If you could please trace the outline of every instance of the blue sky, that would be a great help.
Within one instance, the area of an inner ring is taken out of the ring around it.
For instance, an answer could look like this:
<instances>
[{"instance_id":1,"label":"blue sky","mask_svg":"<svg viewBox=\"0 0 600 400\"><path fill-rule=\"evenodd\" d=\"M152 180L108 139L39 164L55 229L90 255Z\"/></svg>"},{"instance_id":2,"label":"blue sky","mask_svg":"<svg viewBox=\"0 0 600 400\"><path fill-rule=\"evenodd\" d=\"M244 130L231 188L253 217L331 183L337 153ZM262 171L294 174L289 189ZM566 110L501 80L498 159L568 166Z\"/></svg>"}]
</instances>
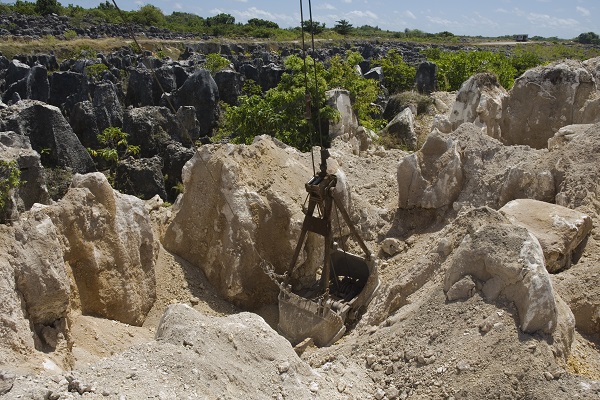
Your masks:
<instances>
[{"instance_id":1,"label":"blue sky","mask_svg":"<svg viewBox=\"0 0 600 400\"><path fill-rule=\"evenodd\" d=\"M600 0L425 0L421 1L383 0L312 0L313 20L325 23L327 27L333 27L336 21L344 19L350 22L353 26L370 25L386 30L402 31L406 28L422 30L431 33L447 31L460 35L500 36L522 33L547 37L573 38L584 32L595 32L600 34ZM233 14L237 22L245 22L251 18L259 18L277 22L281 28L299 26L300 14L300 1L282 0L274 1L254 0L117 0L117 4L123 9L134 10L145 4L152 4L158 7L167 15L175 11L191 12L206 18L221 13ZM86 0L76 1L62 0L62 4L77 4L87 8L97 6L101 0ZM304 5L306 18L308 14L308 0L304 0Z\"/></svg>"}]
</instances>

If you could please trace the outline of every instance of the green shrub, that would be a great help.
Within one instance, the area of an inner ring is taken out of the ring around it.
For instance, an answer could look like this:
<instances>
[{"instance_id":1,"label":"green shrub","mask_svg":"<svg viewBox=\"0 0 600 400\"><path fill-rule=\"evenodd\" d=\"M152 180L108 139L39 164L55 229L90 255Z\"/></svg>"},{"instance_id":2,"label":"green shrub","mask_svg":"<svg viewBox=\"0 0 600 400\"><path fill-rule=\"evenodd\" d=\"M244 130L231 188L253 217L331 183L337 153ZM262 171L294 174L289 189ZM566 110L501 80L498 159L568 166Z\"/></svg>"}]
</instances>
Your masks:
<instances>
[{"instance_id":1,"label":"green shrub","mask_svg":"<svg viewBox=\"0 0 600 400\"><path fill-rule=\"evenodd\" d=\"M74 30L67 30L64 32L64 36L66 40L71 40L75 39L78 35L77 34Z\"/></svg>"},{"instance_id":2,"label":"green shrub","mask_svg":"<svg viewBox=\"0 0 600 400\"><path fill-rule=\"evenodd\" d=\"M230 65L230 61L218 54L214 53L211 53L206 56L206 60L202 67L211 72L211 74L215 74L215 73L225 69Z\"/></svg>"},{"instance_id":3,"label":"green shrub","mask_svg":"<svg viewBox=\"0 0 600 400\"><path fill-rule=\"evenodd\" d=\"M84 72L87 76L97 80L101 77L104 72L108 71L108 67L104 64L102 63L99 63L95 64L89 65L84 68Z\"/></svg>"},{"instance_id":4,"label":"green shrub","mask_svg":"<svg viewBox=\"0 0 600 400\"><path fill-rule=\"evenodd\" d=\"M9 205L10 193L12 189L16 188L22 184L20 177L20 170L16 161L10 161L0 160L0 217L3 221L5 218L5 214Z\"/></svg>"},{"instance_id":5,"label":"green shrub","mask_svg":"<svg viewBox=\"0 0 600 400\"><path fill-rule=\"evenodd\" d=\"M500 83L504 88L509 89L511 88L517 75L517 70L512 64L509 58L503 53L495 53L488 51L459 51L455 52L447 51L441 51L438 49L427 49L422 52L427 56L428 60L435 62L438 67L438 88L442 91L454 91L459 89L463 82L473 75L485 72L491 73L497 76Z\"/></svg>"},{"instance_id":6,"label":"green shrub","mask_svg":"<svg viewBox=\"0 0 600 400\"><path fill-rule=\"evenodd\" d=\"M88 148L88 152L94 157L100 157L111 164L113 169L116 166L119 160L126 158L129 156L137 156L140 150L140 146L129 145L127 141L128 134L124 132L118 127L108 127L103 132L98 134L97 138L101 145L106 146L96 150Z\"/></svg>"},{"instance_id":7,"label":"green shrub","mask_svg":"<svg viewBox=\"0 0 600 400\"><path fill-rule=\"evenodd\" d=\"M416 74L416 69L412 66L408 65L403 59L401 54L394 50L390 50L387 55L377 62L382 68L384 77L384 86L389 90L390 94L398 93L404 91L409 90L413 88Z\"/></svg>"},{"instance_id":8,"label":"green shrub","mask_svg":"<svg viewBox=\"0 0 600 400\"><path fill-rule=\"evenodd\" d=\"M378 130L382 127L378 120L377 116L378 110L374 104L380 94L380 87L377 81L370 79L366 79L357 73L357 66L364 59L358 52L347 51L345 59L337 55L331 59L329 67L326 72L326 77L328 88L334 88L338 87L346 89L350 92L353 108L361 124L366 127L373 130Z\"/></svg>"}]
</instances>

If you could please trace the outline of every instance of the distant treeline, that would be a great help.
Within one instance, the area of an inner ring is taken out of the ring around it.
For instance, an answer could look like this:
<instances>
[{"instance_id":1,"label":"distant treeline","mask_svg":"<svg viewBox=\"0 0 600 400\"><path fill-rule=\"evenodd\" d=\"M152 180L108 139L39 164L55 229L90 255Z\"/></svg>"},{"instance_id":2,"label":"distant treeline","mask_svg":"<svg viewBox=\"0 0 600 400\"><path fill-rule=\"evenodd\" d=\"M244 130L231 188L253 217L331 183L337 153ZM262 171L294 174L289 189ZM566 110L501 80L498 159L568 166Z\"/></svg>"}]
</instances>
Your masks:
<instances>
[{"instance_id":1,"label":"distant treeline","mask_svg":"<svg viewBox=\"0 0 600 400\"><path fill-rule=\"evenodd\" d=\"M238 37L266 38L278 40L295 39L299 37L301 30L300 22L295 28L280 28L277 23L259 18L253 18L244 23L236 22L232 15L224 13L205 18L192 13L180 12L165 15L159 7L147 4L134 11L119 11L111 1L100 2L97 7L88 9L72 4L64 6L56 0L37 0L33 2L17 0L14 4L0 3L0 14L13 13L42 16L52 14L69 17L71 24L82 27L102 23L121 24L125 20L146 27L152 26L176 32L188 32L200 35ZM304 30L326 38L347 37L373 37L435 41L442 41L446 43L459 42L465 39L447 31L436 33L429 33L416 29L407 28L402 31L383 30L376 26L364 25L355 27L348 21L343 19L338 21L331 27L327 27L325 23L304 21ZM593 32L581 33L574 41L585 44L600 44L599 35ZM534 36L529 39L535 41L541 40L557 42L562 40L555 37L546 38L538 36ZM497 39L512 39L512 36L504 36Z\"/></svg>"}]
</instances>

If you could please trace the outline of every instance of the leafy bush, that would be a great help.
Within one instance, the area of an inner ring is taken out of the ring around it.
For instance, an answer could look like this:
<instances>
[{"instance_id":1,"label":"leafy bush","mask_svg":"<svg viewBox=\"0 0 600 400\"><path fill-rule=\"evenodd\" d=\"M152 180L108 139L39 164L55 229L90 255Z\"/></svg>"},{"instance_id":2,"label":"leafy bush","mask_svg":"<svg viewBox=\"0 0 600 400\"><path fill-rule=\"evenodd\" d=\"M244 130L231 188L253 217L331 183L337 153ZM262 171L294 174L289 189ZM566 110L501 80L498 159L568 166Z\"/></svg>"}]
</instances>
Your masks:
<instances>
[{"instance_id":1,"label":"leafy bush","mask_svg":"<svg viewBox=\"0 0 600 400\"><path fill-rule=\"evenodd\" d=\"M20 170L16 161L10 161L0 160L0 218L4 221L10 197L10 191L15 188L21 185L20 176Z\"/></svg>"},{"instance_id":2,"label":"leafy bush","mask_svg":"<svg viewBox=\"0 0 600 400\"><path fill-rule=\"evenodd\" d=\"M122 131L121 128L115 127L108 127L101 133L96 136L101 145L106 146L96 150L88 148L88 152L94 157L100 157L111 164L114 169L118 161L129 156L135 156L139 154L140 148L139 146L129 145L127 141L128 134Z\"/></svg>"},{"instance_id":3,"label":"leafy bush","mask_svg":"<svg viewBox=\"0 0 600 400\"><path fill-rule=\"evenodd\" d=\"M377 62L382 67L384 78L384 85L390 92L392 94L412 89L415 80L416 72L415 67L408 65L403 59L401 54L394 50L390 50L387 55Z\"/></svg>"},{"instance_id":4,"label":"leafy bush","mask_svg":"<svg viewBox=\"0 0 600 400\"><path fill-rule=\"evenodd\" d=\"M332 58L326 73L326 77L328 88L334 88L339 87L350 91L354 111L362 125L370 129L377 130L382 127L378 120L374 116L378 114L378 110L374 104L380 94L380 87L377 81L370 79L366 79L357 73L357 65L365 59L359 53L351 51L347 51L345 59L337 55Z\"/></svg>"},{"instance_id":5,"label":"leafy bush","mask_svg":"<svg viewBox=\"0 0 600 400\"><path fill-rule=\"evenodd\" d=\"M581 33L577 38L576 41L583 44L600 44L600 36L594 32L589 32L585 33Z\"/></svg>"},{"instance_id":6,"label":"leafy bush","mask_svg":"<svg viewBox=\"0 0 600 400\"><path fill-rule=\"evenodd\" d=\"M37 12L35 3L25 1L17 0L14 5L13 7L13 11L20 14L29 15L35 15Z\"/></svg>"},{"instance_id":7,"label":"leafy bush","mask_svg":"<svg viewBox=\"0 0 600 400\"><path fill-rule=\"evenodd\" d=\"M35 9L36 13L41 14L39 15L57 14L61 13L62 7L57 0L36 0Z\"/></svg>"},{"instance_id":8,"label":"leafy bush","mask_svg":"<svg viewBox=\"0 0 600 400\"><path fill-rule=\"evenodd\" d=\"M162 27L166 25L166 20L162 12L159 8L155 6L150 4L146 4L140 8L137 12L132 13L131 17L132 21L144 26L153 26Z\"/></svg>"},{"instance_id":9,"label":"leafy bush","mask_svg":"<svg viewBox=\"0 0 600 400\"><path fill-rule=\"evenodd\" d=\"M503 53L495 53L488 51L460 51L456 52L444 51L437 49L427 49L422 52L427 56L428 60L435 62L438 67L438 84L439 90L446 91L454 91L459 89L463 82L467 80L469 77L478 73L488 72L496 75L501 85L507 89L511 88L517 75L517 71L507 56Z\"/></svg>"},{"instance_id":10,"label":"leafy bush","mask_svg":"<svg viewBox=\"0 0 600 400\"><path fill-rule=\"evenodd\" d=\"M64 36L66 40L72 40L76 38L77 37L77 33L73 30L69 30L71 29L64 31Z\"/></svg>"},{"instance_id":11,"label":"leafy bush","mask_svg":"<svg viewBox=\"0 0 600 400\"><path fill-rule=\"evenodd\" d=\"M226 68L230 65L230 61L218 54L214 53L211 53L206 56L206 60L202 67L211 72L212 75Z\"/></svg>"},{"instance_id":12,"label":"leafy bush","mask_svg":"<svg viewBox=\"0 0 600 400\"><path fill-rule=\"evenodd\" d=\"M108 67L104 64L102 63L99 63L95 64L89 65L84 68L85 75L92 78L97 80L101 77L104 72L108 71Z\"/></svg>"},{"instance_id":13,"label":"leafy bush","mask_svg":"<svg viewBox=\"0 0 600 400\"><path fill-rule=\"evenodd\" d=\"M231 142L250 144L256 135L267 134L301 150L308 150L315 144L320 144L326 139L319 136L318 122L325 124L336 117L337 113L329 107L325 106L325 90L327 86L324 69L321 63L316 63L316 76L319 89L318 93L311 92L312 100L309 105L310 109L309 120L304 117L307 108L305 82L310 90L314 90L315 86L314 61L308 56L306 60L306 71L304 67L304 60L297 56L291 56L286 59L285 64L287 70L277 87L269 90L263 96L256 94L239 96L239 106L226 106L219 132L219 136L231 136ZM316 104L320 106L317 110Z\"/></svg>"},{"instance_id":14,"label":"leafy bush","mask_svg":"<svg viewBox=\"0 0 600 400\"><path fill-rule=\"evenodd\" d=\"M293 55L286 58L285 63L286 71L277 87L269 90L263 95L256 91L256 86L252 85L245 88L246 94L239 97L240 104L236 106L223 105L224 112L222 116L218 137L230 136L233 143L251 143L256 135L268 134L290 145L302 150L307 150L317 144L327 145L328 136L323 129L323 137L320 136L319 123L323 127L340 117L338 112L325 104L325 91L332 88L342 88L349 91L353 103L353 107L362 125L372 129L379 129L384 122L375 118L376 110L373 104L380 92L379 86L376 81L363 78L356 70L356 66L363 60L359 53L348 51L346 57L334 56L326 70L322 63L317 63L310 57L303 58Z\"/></svg>"}]
</instances>

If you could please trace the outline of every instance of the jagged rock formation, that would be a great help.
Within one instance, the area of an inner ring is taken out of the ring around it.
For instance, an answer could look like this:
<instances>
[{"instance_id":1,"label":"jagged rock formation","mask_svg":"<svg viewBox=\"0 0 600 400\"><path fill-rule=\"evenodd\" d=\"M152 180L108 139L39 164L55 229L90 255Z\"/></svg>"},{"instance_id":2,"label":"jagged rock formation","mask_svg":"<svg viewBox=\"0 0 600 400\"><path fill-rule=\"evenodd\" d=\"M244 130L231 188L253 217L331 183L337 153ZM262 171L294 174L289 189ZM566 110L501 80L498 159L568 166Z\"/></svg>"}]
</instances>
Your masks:
<instances>
[{"instance_id":1,"label":"jagged rock formation","mask_svg":"<svg viewBox=\"0 0 600 400\"><path fill-rule=\"evenodd\" d=\"M95 166L89 154L83 146L58 108L35 100L24 100L2 111L2 120L0 124L0 130L13 131L21 135L28 137L33 149L45 156L47 163L51 166L57 166L72 169L73 172L86 173L95 170Z\"/></svg>"},{"instance_id":2,"label":"jagged rock formation","mask_svg":"<svg viewBox=\"0 0 600 400\"><path fill-rule=\"evenodd\" d=\"M537 148L546 148L548 140L563 126L574 124L582 124L599 122L600 106L598 99L598 86L597 77L582 62L571 60L566 60L553 63L547 66L541 66L525 72L515 83L503 105L503 115L501 126L503 141L507 144L522 144ZM591 66L594 62L586 64Z\"/></svg>"},{"instance_id":3,"label":"jagged rock formation","mask_svg":"<svg viewBox=\"0 0 600 400\"><path fill-rule=\"evenodd\" d=\"M259 137L252 146L217 145L213 146L203 146L184 167L183 180L185 191L179 203L180 208L163 241L165 248L202 268L207 277L219 290L222 296L250 310L264 303L273 303L278 290L261 268L265 259L281 274L286 270L299 234L302 220L301 204L305 196L303 182L312 175L307 161L294 149L277 142L268 137ZM271 232L280 232L275 237Z\"/></svg>"},{"instance_id":4,"label":"jagged rock formation","mask_svg":"<svg viewBox=\"0 0 600 400\"><path fill-rule=\"evenodd\" d=\"M518 199L510 202L503 206L499 211L506 215L513 224L523 227L534 234L539 241L543 249L546 269L552 274L571 267L573 259L577 260L580 254L579 246L586 240L592 229L592 220L588 215L560 206L529 199Z\"/></svg>"}]
</instances>

